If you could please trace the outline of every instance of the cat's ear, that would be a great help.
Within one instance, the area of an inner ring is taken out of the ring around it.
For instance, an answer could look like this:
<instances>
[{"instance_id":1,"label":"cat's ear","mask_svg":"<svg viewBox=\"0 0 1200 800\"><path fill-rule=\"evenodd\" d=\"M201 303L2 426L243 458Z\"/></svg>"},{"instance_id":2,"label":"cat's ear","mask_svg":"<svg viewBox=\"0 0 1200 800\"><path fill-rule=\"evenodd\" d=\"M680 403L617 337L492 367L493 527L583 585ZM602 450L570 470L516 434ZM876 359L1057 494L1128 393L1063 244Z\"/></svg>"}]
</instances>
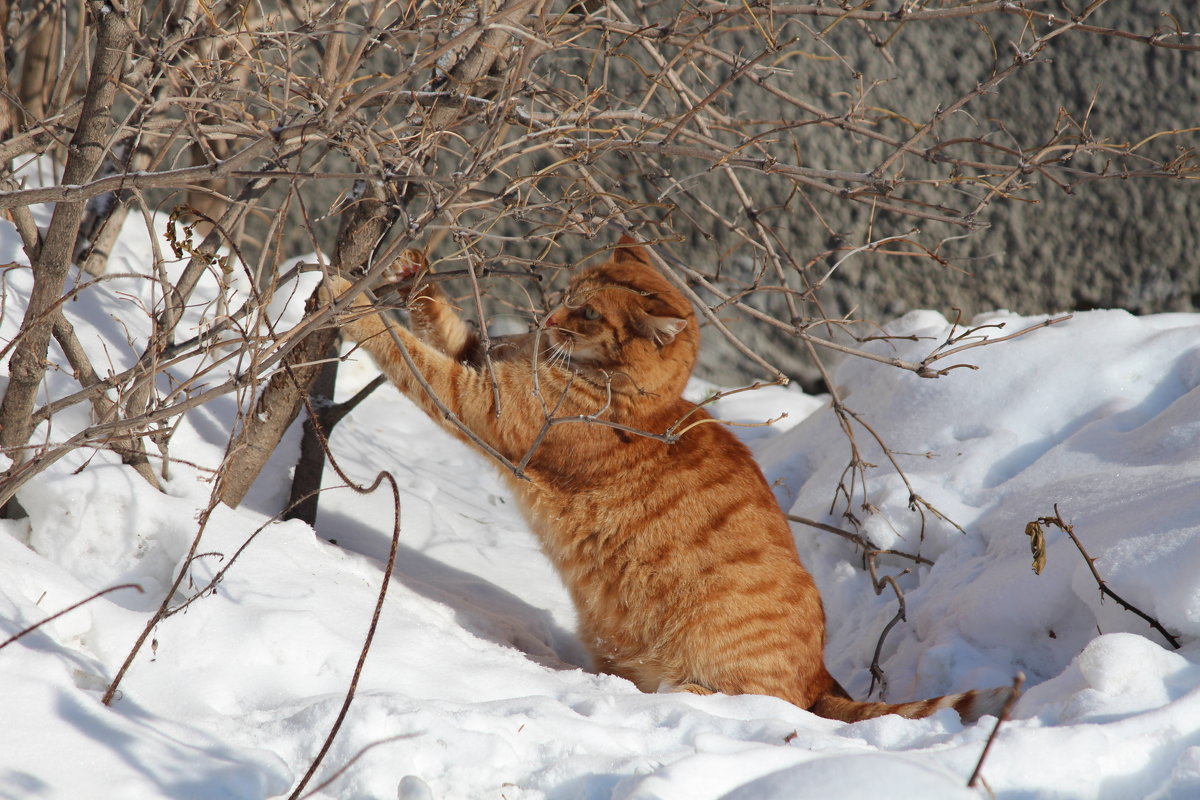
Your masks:
<instances>
[{"instance_id":1,"label":"cat's ear","mask_svg":"<svg viewBox=\"0 0 1200 800\"><path fill-rule=\"evenodd\" d=\"M637 322L639 330L645 337L650 339L659 347L664 346L674 340L676 336L687 327L687 319L670 316L660 316L645 314L640 317Z\"/></svg>"},{"instance_id":2,"label":"cat's ear","mask_svg":"<svg viewBox=\"0 0 1200 800\"><path fill-rule=\"evenodd\" d=\"M614 260L618 262L625 261L630 261L640 263L648 266L652 263L649 255L641 243L626 234L620 238L614 253Z\"/></svg>"}]
</instances>

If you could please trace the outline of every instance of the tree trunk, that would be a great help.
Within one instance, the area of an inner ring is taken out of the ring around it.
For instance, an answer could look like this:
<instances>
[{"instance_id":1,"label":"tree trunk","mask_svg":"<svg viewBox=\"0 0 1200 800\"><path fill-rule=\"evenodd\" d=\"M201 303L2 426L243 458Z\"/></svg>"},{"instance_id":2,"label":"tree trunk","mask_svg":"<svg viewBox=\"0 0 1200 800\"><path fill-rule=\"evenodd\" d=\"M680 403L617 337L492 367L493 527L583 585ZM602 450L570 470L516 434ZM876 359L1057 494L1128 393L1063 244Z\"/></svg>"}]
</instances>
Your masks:
<instances>
[{"instance_id":1,"label":"tree trunk","mask_svg":"<svg viewBox=\"0 0 1200 800\"><path fill-rule=\"evenodd\" d=\"M254 411L244 417L242 429L231 444L224 467L226 474L221 486L221 501L232 508L239 505L287 429L298 414L304 399L322 367L321 361L330 352L338 335L337 328L331 327L311 334L286 356L282 368L273 375L257 401ZM387 207L382 200L382 189L372 184L376 196L362 198L345 211L335 248L332 268L339 272L348 272L366 263L373 249L385 231ZM318 296L316 291L309 300L309 309L315 308Z\"/></svg>"},{"instance_id":2,"label":"tree trunk","mask_svg":"<svg viewBox=\"0 0 1200 800\"><path fill-rule=\"evenodd\" d=\"M21 342L14 348L9 365L9 383L0 407L0 447L18 464L22 459L22 450L33 430L32 413L38 388L45 376L47 348L57 314L56 304L60 299L69 268L85 206L84 202L64 202L57 204L37 259L33 265L34 285L21 329ZM97 44L79 123L71 140L63 180L65 185L81 184L91 179L104 157L111 110L128 57L136 17L142 0L128 0L122 13L101 0L91 0L88 5L92 24L97 28Z\"/></svg>"},{"instance_id":3,"label":"tree trunk","mask_svg":"<svg viewBox=\"0 0 1200 800\"><path fill-rule=\"evenodd\" d=\"M292 507L287 516L315 524L318 510L320 484L324 469L325 450L320 437L328 437L335 424L381 383L376 381L352 400L340 406L332 406L333 389L336 379L336 364L328 364L319 381L328 381L328 389L315 384L310 397L310 405L318 417L306 420L300 456L294 474L289 503ZM498 28L489 28L468 49L452 70L453 81L461 87L475 87L490 74L509 38L508 32ZM451 104L434 107L427 124L430 130L450 130L462 110ZM411 184L404 187L401 202L406 201ZM422 155L424 161L432 157L431 148Z\"/></svg>"},{"instance_id":4,"label":"tree trunk","mask_svg":"<svg viewBox=\"0 0 1200 800\"><path fill-rule=\"evenodd\" d=\"M32 22L36 29L30 38L25 49L21 79L16 92L26 123L45 118L47 95L57 72L54 63L61 11L55 14L53 6L47 5L48 14L38 14Z\"/></svg>"},{"instance_id":5,"label":"tree trunk","mask_svg":"<svg viewBox=\"0 0 1200 800\"><path fill-rule=\"evenodd\" d=\"M284 515L286 519L298 519L315 526L318 508L318 502L325 462L324 445L336 423L331 414L336 387L338 347L336 338L326 353L327 362L323 364L309 392L309 414L304 424L299 458L294 473L287 510Z\"/></svg>"}]
</instances>

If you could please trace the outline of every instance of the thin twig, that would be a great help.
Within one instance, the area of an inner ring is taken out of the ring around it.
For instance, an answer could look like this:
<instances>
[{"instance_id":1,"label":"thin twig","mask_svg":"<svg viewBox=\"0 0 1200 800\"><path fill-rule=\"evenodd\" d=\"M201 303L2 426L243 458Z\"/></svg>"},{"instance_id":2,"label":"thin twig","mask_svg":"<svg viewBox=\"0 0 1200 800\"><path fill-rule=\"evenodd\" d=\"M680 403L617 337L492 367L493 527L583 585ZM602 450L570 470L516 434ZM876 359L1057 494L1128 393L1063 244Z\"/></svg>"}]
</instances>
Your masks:
<instances>
[{"instance_id":1,"label":"thin twig","mask_svg":"<svg viewBox=\"0 0 1200 800\"><path fill-rule=\"evenodd\" d=\"M852 542L863 549L866 554L891 555L908 559L924 565L932 565L934 562L922 556L897 550L876 548L871 542L861 535L824 523L787 513L787 518L791 521L831 533L835 534Z\"/></svg>"},{"instance_id":2,"label":"thin twig","mask_svg":"<svg viewBox=\"0 0 1200 800\"><path fill-rule=\"evenodd\" d=\"M911 570L905 569L896 576L888 575L881 579L877 578L874 558L868 557L867 566L874 590L877 596L881 594L885 586L890 586L896 595L898 606L897 612L882 630L876 644L871 664L869 669L872 679L868 693L873 692L877 682L880 687L880 697L886 699L888 685L884 671L880 663L881 652L886 637L896 624L906 620L906 607L903 593L895 579L908 574Z\"/></svg>"},{"instance_id":3,"label":"thin twig","mask_svg":"<svg viewBox=\"0 0 1200 800\"><path fill-rule=\"evenodd\" d=\"M298 800L304 800L313 797L327 788L335 782L352 766L361 758L374 748L398 741L415 738L420 734L414 733L408 733L388 737L370 743L364 746L336 770L326 779L299 797Z\"/></svg>"},{"instance_id":4,"label":"thin twig","mask_svg":"<svg viewBox=\"0 0 1200 800\"><path fill-rule=\"evenodd\" d=\"M844 413L851 418L870 434L879 446L891 464L897 476L901 479L909 493L908 504L910 509L919 512L921 519L920 539L924 541L925 527L925 511L927 510L937 518L952 526L961 533L965 534L965 530L956 522L938 509L916 492L907 476L896 459L896 454L885 442L882 437L862 416L848 408L844 408Z\"/></svg>"},{"instance_id":5,"label":"thin twig","mask_svg":"<svg viewBox=\"0 0 1200 800\"><path fill-rule=\"evenodd\" d=\"M35 631L42 626L98 598L115 591L126 589L135 589L140 593L145 592L139 584L128 583L107 588L99 591L53 614L22 630L0 643L0 650L15 642L26 635Z\"/></svg>"},{"instance_id":6,"label":"thin twig","mask_svg":"<svg viewBox=\"0 0 1200 800\"><path fill-rule=\"evenodd\" d=\"M222 474L218 473L206 507L200 513L197 529L188 551L180 565L173 583L165 593L159 606L146 622L142 630L104 694L101 701L104 706L111 705L116 696L120 684L156 625L166 616L172 599L179 590L187 576L198 551L199 546L208 522L219 501L217 492L221 483Z\"/></svg>"},{"instance_id":7,"label":"thin twig","mask_svg":"<svg viewBox=\"0 0 1200 800\"><path fill-rule=\"evenodd\" d=\"M321 748L311 763L308 770L289 796L289 800L295 800L314 774L330 748L346 717L354 697L361 673L374 638L394 570L400 535L401 513L399 488L395 477L388 471L380 471L371 485L365 486L356 483L347 475L331 452L325 432L317 425L315 431L328 462L345 484L358 494L370 494L386 479L393 494L393 528L387 561L381 578L380 587L368 630L359 654L353 675L338 714ZM365 389L355 397L365 397L369 392ZM313 416L314 410L309 405L308 413Z\"/></svg>"},{"instance_id":8,"label":"thin twig","mask_svg":"<svg viewBox=\"0 0 1200 800\"><path fill-rule=\"evenodd\" d=\"M1009 718L1016 701L1019 697L1025 678L1023 673L1019 672L1014 678L1011 691L1003 706L994 726L988 738L978 761L967 784L968 788L974 788L976 784L981 778L981 770L986 759L1001 727Z\"/></svg>"},{"instance_id":9,"label":"thin twig","mask_svg":"<svg viewBox=\"0 0 1200 800\"><path fill-rule=\"evenodd\" d=\"M1083 557L1101 593L1111 598L1128 611L1133 613L1145 621L1165 638L1174 649L1180 649L1181 645L1177 637L1168 632L1162 624L1154 617L1144 612L1126 600L1111 589L1096 568L1095 563L1098 559L1091 557L1074 531L1072 525L1066 523L1062 517L1056 503L1054 507L1055 517L1041 517L1036 521L1041 524L1053 525L1065 531Z\"/></svg>"},{"instance_id":10,"label":"thin twig","mask_svg":"<svg viewBox=\"0 0 1200 800\"><path fill-rule=\"evenodd\" d=\"M987 337L946 350L940 348L924 358L920 363L918 374L925 376L927 372L933 377L944 375L951 370L962 367L978 369L975 365L957 365L939 370L929 370L928 366L934 362L963 351L977 347L986 346L1010 340L1030 333L1037 330L1071 320L1074 314L1067 314L1056 317L1049 318L1028 326L1008 335L997 337ZM947 341L946 345L958 341L980 328L974 328L961 336ZM995 327L1003 327L1004 323L998 323Z\"/></svg>"},{"instance_id":11,"label":"thin twig","mask_svg":"<svg viewBox=\"0 0 1200 800\"><path fill-rule=\"evenodd\" d=\"M358 683L377 628L392 575L394 571L400 533L400 501L398 484L390 472L382 471L376 477L374 482L364 489L343 476L354 491L372 492L386 479L392 491L394 503L394 520L388 558L381 578L379 591L366 636L358 657L352 677L340 709L321 747L304 775L289 795L289 800L296 800L313 776L331 747L347 715L355 694Z\"/></svg>"}]
</instances>

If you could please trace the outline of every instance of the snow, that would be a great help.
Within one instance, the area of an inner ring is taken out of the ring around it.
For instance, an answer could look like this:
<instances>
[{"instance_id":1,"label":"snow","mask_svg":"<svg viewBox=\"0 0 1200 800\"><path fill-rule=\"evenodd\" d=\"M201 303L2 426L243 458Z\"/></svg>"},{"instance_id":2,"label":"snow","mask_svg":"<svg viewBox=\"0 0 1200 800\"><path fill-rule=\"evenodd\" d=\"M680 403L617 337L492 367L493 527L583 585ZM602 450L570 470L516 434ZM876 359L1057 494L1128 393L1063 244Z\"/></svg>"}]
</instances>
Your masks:
<instances>
[{"instance_id":1,"label":"snow","mask_svg":"<svg viewBox=\"0 0 1200 800\"><path fill-rule=\"evenodd\" d=\"M1200 316L1095 311L1015 339L962 352L949 360L977 365L931 381L861 358L844 361L834 375L845 402L889 444L916 493L952 521L909 509L909 490L863 427L854 438L871 467L850 504L834 496L851 450L828 401L778 386L731 395L716 403L719 416L746 424L789 415L769 427L739 427L790 513L847 528L849 511L875 546L920 554L934 565L881 555L877 566L902 589L908 616L885 638L881 658L892 701L1010 683L1017 670L1027 675L1026 691L982 767L987 787L999 798L1193 798L1200 790ZM186 413L171 443L171 477L159 493L107 451L73 452L26 484L18 496L30 517L0 523L0 641L105 588L135 582L59 617L0 650L0 797L118 797L257 798L287 794L309 767L342 706L378 596L396 509L388 489L360 496L329 471L317 526L271 520L284 503L300 435L295 426L239 510L216 506L200 531L218 465L236 418L235 398L226 396ZM377 391L336 429L331 445L341 467L357 482L389 469L400 484L401 533L395 574L346 721L308 788L326 798L655 798L982 798L989 790L966 786L995 720L964 726L950 710L921 721L886 717L848 725L821 719L775 698L642 694L625 681L588 672L569 599L490 465L447 437L389 387ZM854 696L866 697L878 635L897 612L895 592L875 593L855 546L838 536L797 524L800 554L818 581L830 619L827 663ZM113 271L132 274L91 285L65 308L99 371L124 369L136 359L161 292L145 278L152 245L136 221L114 254ZM1081 553L1061 529L1046 525L1047 568L1034 574L1025 523L1054 514L1056 504L1114 591L1161 622L1184 646L1176 652L1147 623L1101 595ZM915 311L888 326L900 339L870 344L880 354L919 360L951 332L944 317ZM108 709L99 700L182 566L198 532L202 535L176 604L196 599L155 627ZM217 272L205 280L185 324L199 330L245 297L241 278ZM3 340L14 337L32 284L28 269L4 270ZM34 441L61 442L90 423L87 408L73 407L36 429ZM309 282L277 294L270 313L282 329L296 323ZM996 311L970 324L1005 324L980 333L1000 337L1041 321ZM352 360L338 380L343 397L371 380L372 365ZM24 264L13 227L0 220L0 254ZM47 374L47 398L75 391L68 369ZM199 367L192 362L173 368L178 381ZM696 380L697 398L715 389Z\"/></svg>"}]
</instances>

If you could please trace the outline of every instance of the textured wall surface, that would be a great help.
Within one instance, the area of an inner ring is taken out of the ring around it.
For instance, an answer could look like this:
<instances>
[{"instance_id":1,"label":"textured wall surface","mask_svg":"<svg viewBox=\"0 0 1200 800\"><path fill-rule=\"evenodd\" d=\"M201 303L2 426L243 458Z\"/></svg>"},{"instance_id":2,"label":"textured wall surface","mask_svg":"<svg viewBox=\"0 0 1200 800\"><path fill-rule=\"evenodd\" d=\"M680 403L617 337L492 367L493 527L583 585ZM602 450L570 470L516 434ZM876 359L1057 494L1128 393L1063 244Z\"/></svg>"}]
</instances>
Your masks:
<instances>
[{"instance_id":1,"label":"textured wall surface","mask_svg":"<svg viewBox=\"0 0 1200 800\"><path fill-rule=\"evenodd\" d=\"M1081 185L1071 194L1034 176L1035 186L1018 201L998 201L985 212L989 227L949 246L955 269L942 269L931 261L874 256L850 259L835 274L825 292L826 312L882 321L915 308L961 309L968 315L1001 307L1028 314L1118 306L1139 314L1200 309L1200 182L1193 180L1107 180ZM997 93L979 97L949 123L947 132L975 135L999 121L1012 136L1009 143L1029 147L1046 140L1061 111L1081 121L1091 107L1089 129L1096 139L1134 143L1156 132L1200 126L1200 54L1147 47L1139 42L1107 36L1060 36L1045 53L1044 62L1031 65L1001 85ZM870 95L880 105L925 115L988 76L992 61L991 45L1004 49L1017 37L1017 19L988 19L990 41L971 21L907 27L889 43L892 64L856 29L829 36L869 82L880 82ZM1190 0L1157 3L1110 3L1090 20L1096 24L1146 33L1169 21L1157 12L1171 12L1185 30L1200 31L1200 4ZM794 346L775 333L739 323L737 332L769 353L779 365L811 385L814 374ZM871 145L846 150L846 136L813 135L809 163L862 168L873 163ZM829 233L813 220L800 214L781 235L799 261L828 247ZM811 196L816 209L836 229L859 241L866 221L862 208L822 195ZM814 99L826 98L846 82L836 72L822 67L797 70L796 85ZM1200 131L1155 139L1142 150L1159 161L1170 160L1185 148L1200 149ZM714 345L705 355L704 372L723 382L751 376L722 348ZM688 257L704 263L705 243L696 241Z\"/></svg>"}]
</instances>

